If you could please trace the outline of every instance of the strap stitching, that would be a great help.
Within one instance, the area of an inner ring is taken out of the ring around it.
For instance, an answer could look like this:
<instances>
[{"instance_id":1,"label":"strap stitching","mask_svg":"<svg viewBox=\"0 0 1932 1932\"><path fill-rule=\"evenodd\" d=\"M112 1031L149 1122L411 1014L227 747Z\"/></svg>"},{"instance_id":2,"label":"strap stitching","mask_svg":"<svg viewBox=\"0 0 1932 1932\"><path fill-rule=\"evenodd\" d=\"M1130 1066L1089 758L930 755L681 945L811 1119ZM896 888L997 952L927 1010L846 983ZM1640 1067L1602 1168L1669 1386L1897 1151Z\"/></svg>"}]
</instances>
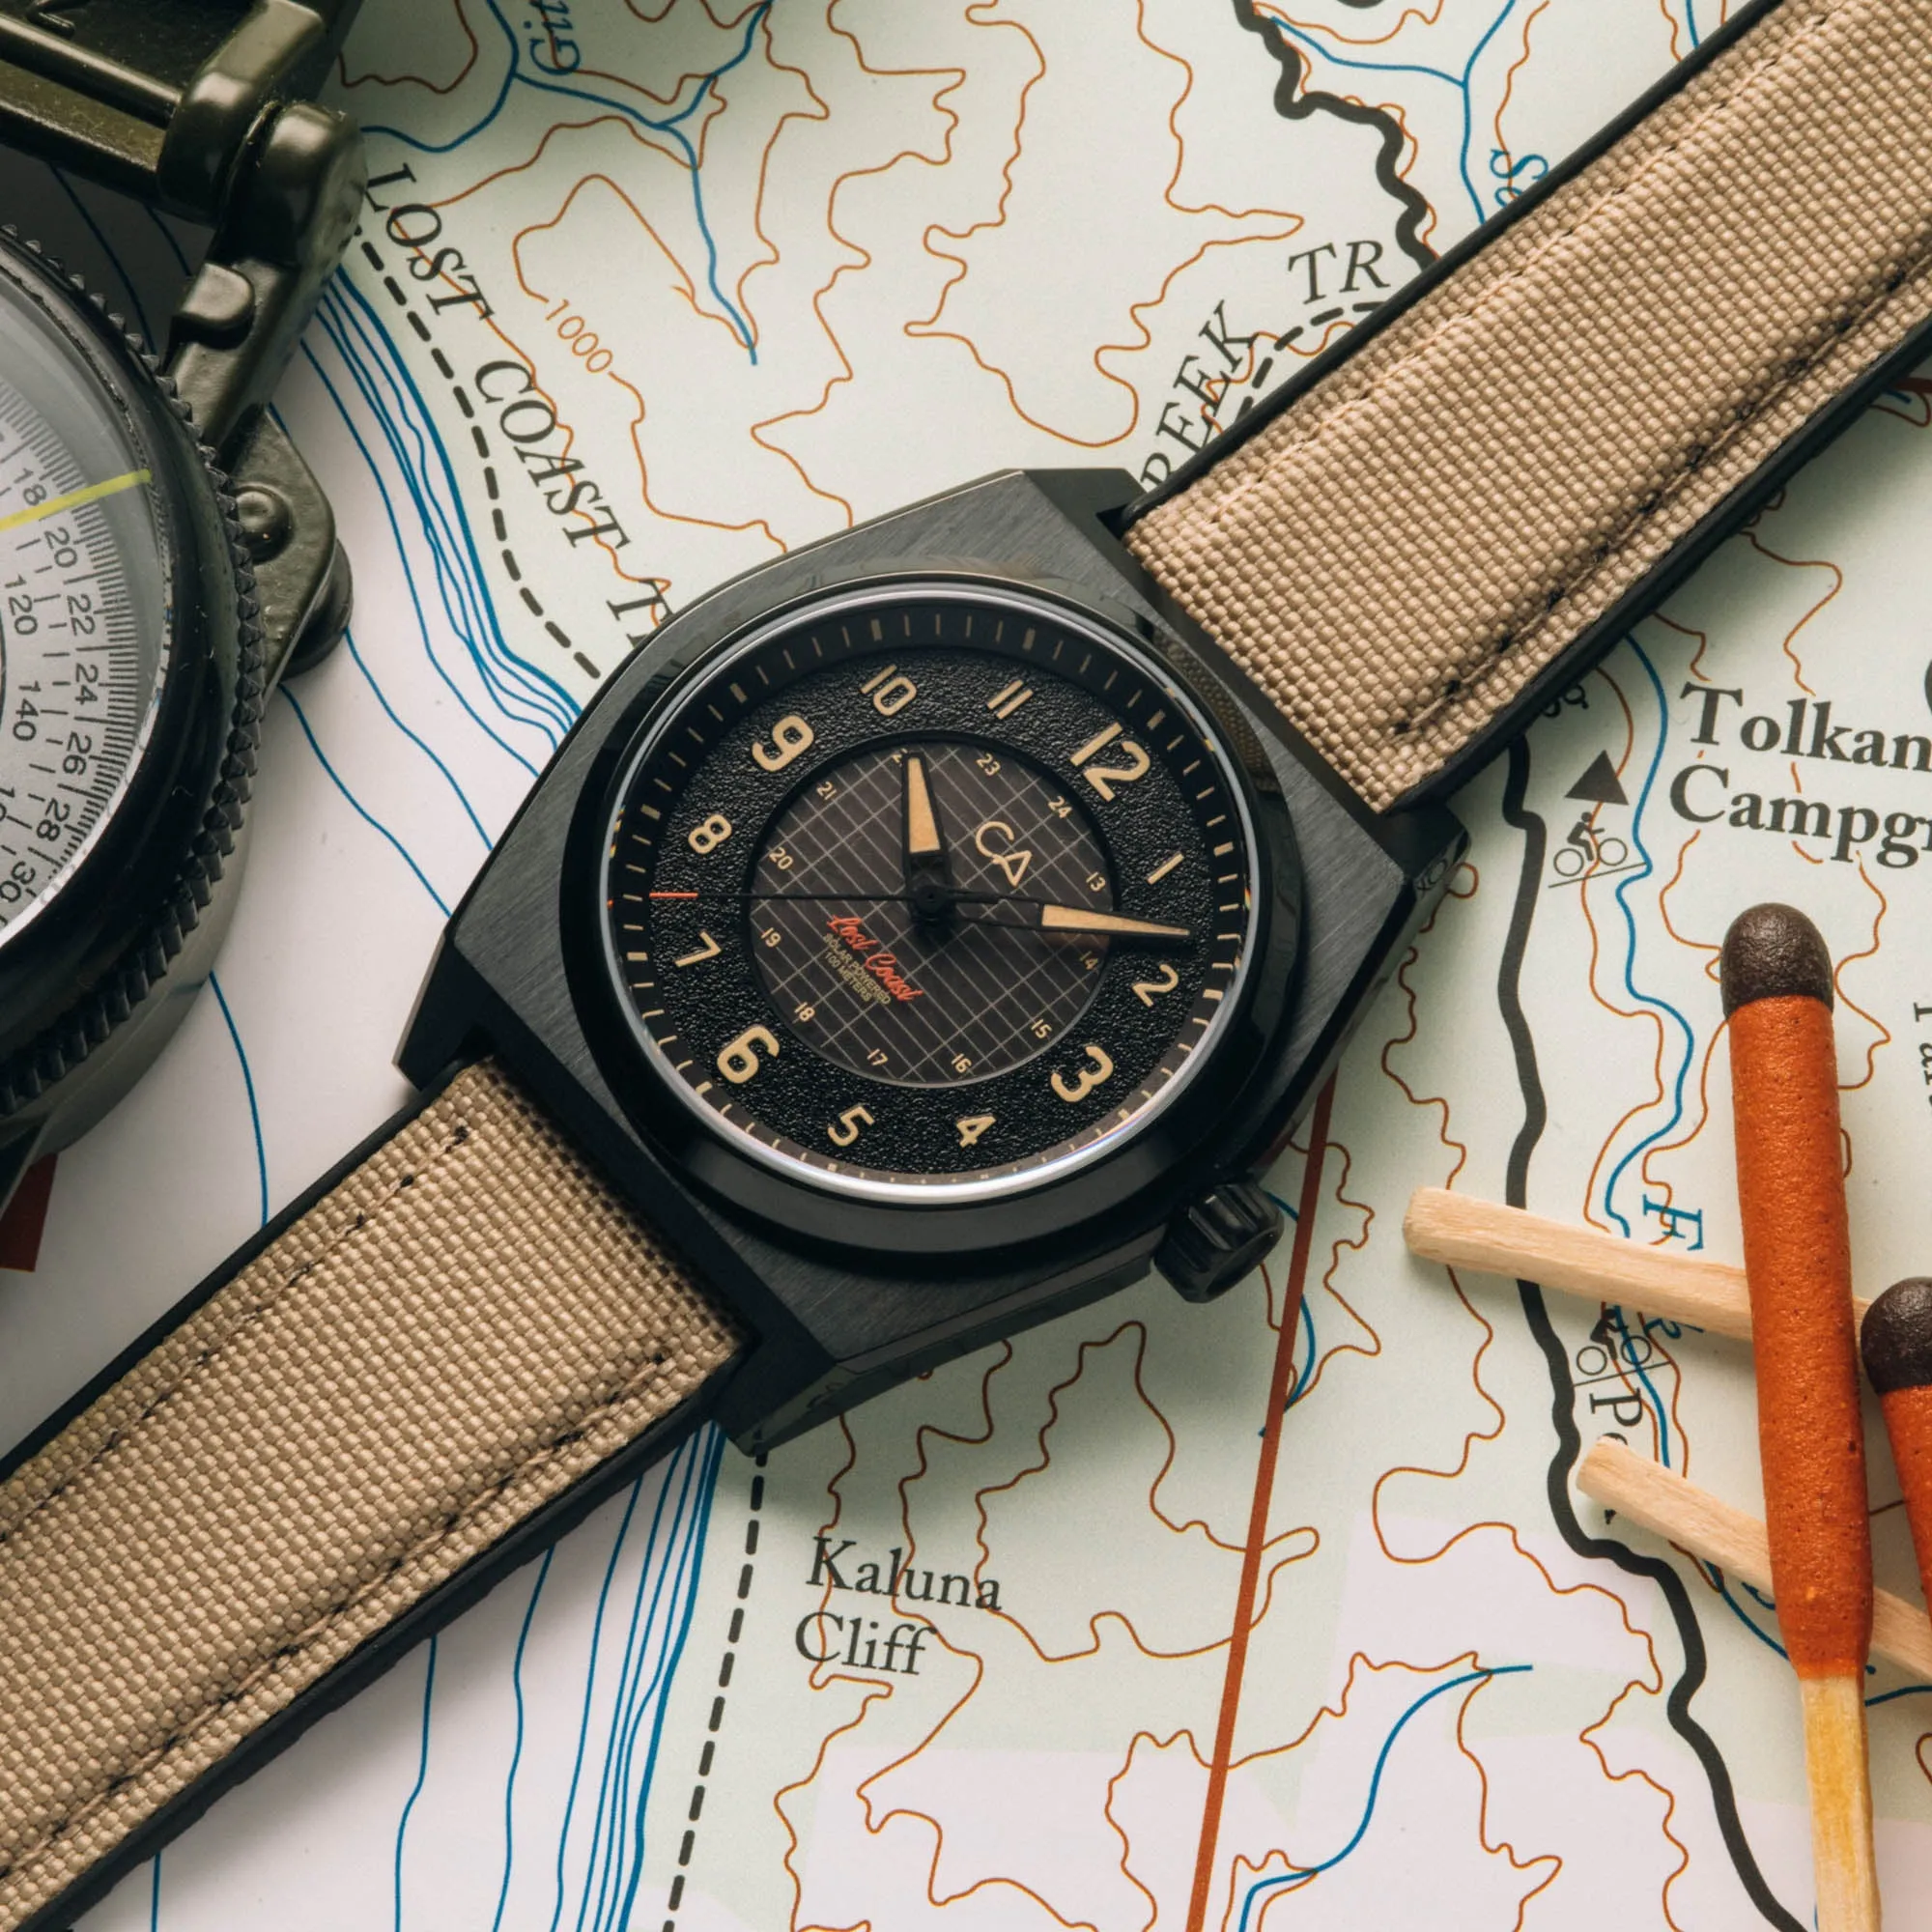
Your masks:
<instances>
[{"instance_id":1,"label":"strap stitching","mask_svg":"<svg viewBox=\"0 0 1932 1932\"><path fill-rule=\"evenodd\" d=\"M1708 104L1687 129L1644 159L1631 179L1607 189L1572 218L1570 224L1541 239L1526 261L1465 298L1466 303L1435 321L1426 334L1380 370L1365 376L1357 387L1339 396L1328 412L1296 435L1282 438L1254 475L1229 492L1211 510L1212 521L1221 525L1240 503L1268 483L1274 460L1289 452L1313 447L1363 404L1373 400L1389 380L1425 356L1452 328L1474 320L1544 265L1553 247L1576 237L1625 195L1646 185L1658 166L1732 107L1761 77L1813 45L1812 31L1830 22L1830 9L1819 8L1797 29L1789 45L1761 54L1736 76L1726 93ZM1619 157L1614 149L1595 165L1607 167ZM1185 499L1184 494L1166 508L1177 513Z\"/></svg>"},{"instance_id":2,"label":"strap stitching","mask_svg":"<svg viewBox=\"0 0 1932 1932\"><path fill-rule=\"evenodd\" d=\"M0 1868L0 1884L26 1871L47 1854L59 1840L129 1783L156 1768L226 1710L243 1698L281 1664L298 1658L325 1638L339 1621L404 1569L447 1543L468 1522L520 1481L581 1441L650 1382L668 1358L661 1350L611 1398L541 1445L523 1462L435 1526L260 1662L136 1759L111 1776L99 1791L57 1819ZM360 1232L418 1178L469 1138L469 1126L461 1122L436 1157L403 1178L375 1211L361 1215L323 1255ZM170 1396L225 1346L202 1353ZM291 1272L285 1288L313 1270L323 1256ZM272 1304L264 1303L245 1319L251 1323ZM115 1437L123 1441L134 1425Z\"/></svg>"},{"instance_id":3,"label":"strap stitching","mask_svg":"<svg viewBox=\"0 0 1932 1932\"><path fill-rule=\"evenodd\" d=\"M1644 503L1597 542L1589 561L1571 578L1548 593L1544 610L1516 631L1505 631L1463 668L1452 671L1437 698L1408 716L1396 719L1385 728L1397 740L1432 722L1447 709L1480 693L1513 648L1534 641L1553 621L1558 609L1604 573L1616 552L1632 534L1683 496L1692 478L1740 440L1852 333L1892 304L1911 283L1921 280L1932 260L1932 230L1928 232L1901 268L1854 313L1832 322L1828 334L1804 356L1789 363L1753 401L1733 411L1730 423L1712 443L1692 449L1674 479L1659 487Z\"/></svg>"},{"instance_id":4,"label":"strap stitching","mask_svg":"<svg viewBox=\"0 0 1932 1932\"><path fill-rule=\"evenodd\" d=\"M1473 296L1466 305L1439 319L1428 333L1298 435L1283 439L1255 475L1233 491L1209 512L1214 525L1222 527L1243 502L1266 484L1275 463L1291 452L1312 448L1406 368L1413 367L1454 327L1474 320L1545 262L1553 248L1576 236L1622 197L1651 180L1660 164L1733 107L1763 77L1814 47L1833 12L1821 7L1804 20L1784 46L1759 55L1683 132L1643 160L1634 176L1601 194L1566 226L1542 239L1526 261ZM1830 335L1802 359L1788 364L1748 409L1734 412L1732 422L1714 444L1693 450L1677 475L1598 545L1593 560L1549 595L1545 611L1526 627L1483 647L1484 655L1450 676L1441 695L1423 709L1385 727L1390 739L1399 739L1459 701L1476 696L1513 647L1534 637L1550 622L1556 609L1603 572L1614 548L1682 493L1690 479L1786 395L1848 332L1880 312L1926 263L1932 244L1922 242L1900 270L1853 316L1833 325Z\"/></svg>"},{"instance_id":5,"label":"strap stitching","mask_svg":"<svg viewBox=\"0 0 1932 1932\"><path fill-rule=\"evenodd\" d=\"M137 1433L286 1298L286 1293L369 1225L420 1177L431 1173L470 1136L468 1124L459 1121L442 1146L397 1181L387 1197L368 1211L361 1210L310 1259L281 1277L267 1295L255 1302L221 1339L200 1350L184 1366L175 1379L162 1389L134 1417L113 1430L84 1463L76 1466L0 1536L0 1550L4 1550L37 1519Z\"/></svg>"}]
</instances>

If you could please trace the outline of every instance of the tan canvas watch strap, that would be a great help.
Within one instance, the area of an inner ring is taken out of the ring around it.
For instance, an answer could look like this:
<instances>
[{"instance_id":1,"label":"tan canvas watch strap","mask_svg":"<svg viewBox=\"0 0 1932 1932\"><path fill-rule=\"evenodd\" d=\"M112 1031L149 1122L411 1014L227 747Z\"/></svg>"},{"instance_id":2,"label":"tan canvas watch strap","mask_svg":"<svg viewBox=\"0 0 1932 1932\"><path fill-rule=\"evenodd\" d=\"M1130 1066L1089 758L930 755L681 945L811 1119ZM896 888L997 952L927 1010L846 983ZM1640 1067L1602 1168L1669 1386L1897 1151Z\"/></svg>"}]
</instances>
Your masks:
<instances>
[{"instance_id":1,"label":"tan canvas watch strap","mask_svg":"<svg viewBox=\"0 0 1932 1932\"><path fill-rule=\"evenodd\" d=\"M1926 0L1790 0L1761 14L1651 113L1290 394L1286 407L1133 524L1126 542L1173 597L1240 664L1347 781L1378 810L1411 798L1513 722L1540 677L1605 646L1720 535L1726 519L1777 481L1779 455L1801 449L1823 412L1908 349L1932 312L1932 5Z\"/></svg>"},{"instance_id":2,"label":"tan canvas watch strap","mask_svg":"<svg viewBox=\"0 0 1932 1932\"><path fill-rule=\"evenodd\" d=\"M509 1080L488 1062L467 1069L161 1337L0 1485L0 1928L16 1928L58 1901L65 1914L76 1880L219 1767L230 1752L524 1523L654 1430L668 1442L736 1353L735 1327Z\"/></svg>"}]
</instances>

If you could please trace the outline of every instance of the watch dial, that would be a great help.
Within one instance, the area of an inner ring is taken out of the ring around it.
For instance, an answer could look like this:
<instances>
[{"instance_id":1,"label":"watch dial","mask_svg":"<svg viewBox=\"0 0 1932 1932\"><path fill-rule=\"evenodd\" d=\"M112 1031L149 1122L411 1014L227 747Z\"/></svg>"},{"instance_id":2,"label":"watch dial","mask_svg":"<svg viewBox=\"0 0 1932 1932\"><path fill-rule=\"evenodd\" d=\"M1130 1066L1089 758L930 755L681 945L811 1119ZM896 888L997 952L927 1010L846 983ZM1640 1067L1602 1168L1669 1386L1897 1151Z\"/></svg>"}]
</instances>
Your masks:
<instances>
[{"instance_id":1,"label":"watch dial","mask_svg":"<svg viewBox=\"0 0 1932 1932\"><path fill-rule=\"evenodd\" d=\"M98 375L33 302L8 280L0 279L0 940L13 935L47 901L92 842L119 800L146 744L157 701L168 622L169 590L151 473L115 399Z\"/></svg>"},{"instance_id":2,"label":"watch dial","mask_svg":"<svg viewBox=\"0 0 1932 1932\"><path fill-rule=\"evenodd\" d=\"M1153 659L1093 620L1016 595L912 586L810 606L741 641L682 685L647 725L623 781L608 841L608 956L651 1071L684 1106L755 1159L834 1189L867 1195L972 1198L1037 1184L1106 1152L1171 1104L1228 1031L1257 931L1254 834L1240 781L1207 717Z\"/></svg>"}]
</instances>

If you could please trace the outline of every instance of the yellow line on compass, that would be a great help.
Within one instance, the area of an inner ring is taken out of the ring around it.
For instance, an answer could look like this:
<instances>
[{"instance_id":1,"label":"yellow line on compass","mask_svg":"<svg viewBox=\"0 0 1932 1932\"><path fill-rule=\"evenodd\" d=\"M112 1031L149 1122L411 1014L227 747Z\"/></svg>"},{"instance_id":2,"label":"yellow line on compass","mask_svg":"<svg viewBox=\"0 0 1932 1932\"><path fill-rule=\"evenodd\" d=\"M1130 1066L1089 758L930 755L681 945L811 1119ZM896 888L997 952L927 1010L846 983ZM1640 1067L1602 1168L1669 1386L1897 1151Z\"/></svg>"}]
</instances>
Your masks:
<instances>
[{"instance_id":1,"label":"yellow line on compass","mask_svg":"<svg viewBox=\"0 0 1932 1932\"><path fill-rule=\"evenodd\" d=\"M0 533L19 526L107 497L151 480L151 470L142 469L70 492L46 501L0 518Z\"/></svg>"}]
</instances>

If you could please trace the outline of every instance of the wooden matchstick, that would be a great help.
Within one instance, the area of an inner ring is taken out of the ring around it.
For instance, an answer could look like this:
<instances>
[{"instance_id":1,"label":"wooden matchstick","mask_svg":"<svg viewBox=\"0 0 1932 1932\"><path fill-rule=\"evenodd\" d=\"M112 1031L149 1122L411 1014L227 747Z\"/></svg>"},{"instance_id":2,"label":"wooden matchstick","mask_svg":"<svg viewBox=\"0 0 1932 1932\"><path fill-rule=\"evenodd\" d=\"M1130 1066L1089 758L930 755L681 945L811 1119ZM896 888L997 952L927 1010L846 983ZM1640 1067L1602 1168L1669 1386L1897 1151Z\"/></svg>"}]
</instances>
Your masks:
<instances>
[{"instance_id":1,"label":"wooden matchstick","mask_svg":"<svg viewBox=\"0 0 1932 1932\"><path fill-rule=\"evenodd\" d=\"M1831 955L1814 925L1792 907L1766 903L1741 914L1724 936L1719 980L1729 1027L1739 1200L1749 1295L1772 1583L1785 1647L1799 1681L1810 1787L1818 1932L1870 1932L1879 1922L1862 1683L1872 1632L1873 1582L1832 1013Z\"/></svg>"},{"instance_id":2,"label":"wooden matchstick","mask_svg":"<svg viewBox=\"0 0 1932 1932\"><path fill-rule=\"evenodd\" d=\"M1898 1474L1922 1585L1932 1605L1932 1281L1917 1278L1898 1282L1877 1298L1861 1337L1867 1377L1878 1394Z\"/></svg>"},{"instance_id":3,"label":"wooden matchstick","mask_svg":"<svg viewBox=\"0 0 1932 1932\"><path fill-rule=\"evenodd\" d=\"M1613 1303L1739 1339L1749 1339L1751 1329L1749 1298L1744 1269L1667 1248L1643 1245L1604 1232L1547 1218L1441 1188L1421 1188L1412 1195L1403 1223L1406 1244L1420 1259L1532 1283L1587 1299ZM1861 1321L1868 1304L1854 1299L1855 1317Z\"/></svg>"},{"instance_id":4,"label":"wooden matchstick","mask_svg":"<svg viewBox=\"0 0 1932 1932\"><path fill-rule=\"evenodd\" d=\"M1600 1439L1577 1466L1577 1488L1598 1502L1760 1592L1772 1592L1771 1559L1765 1524L1616 1440ZM1932 1623L1925 1611L1890 1592L1874 1592L1873 1651L1919 1680L1932 1683Z\"/></svg>"}]
</instances>

